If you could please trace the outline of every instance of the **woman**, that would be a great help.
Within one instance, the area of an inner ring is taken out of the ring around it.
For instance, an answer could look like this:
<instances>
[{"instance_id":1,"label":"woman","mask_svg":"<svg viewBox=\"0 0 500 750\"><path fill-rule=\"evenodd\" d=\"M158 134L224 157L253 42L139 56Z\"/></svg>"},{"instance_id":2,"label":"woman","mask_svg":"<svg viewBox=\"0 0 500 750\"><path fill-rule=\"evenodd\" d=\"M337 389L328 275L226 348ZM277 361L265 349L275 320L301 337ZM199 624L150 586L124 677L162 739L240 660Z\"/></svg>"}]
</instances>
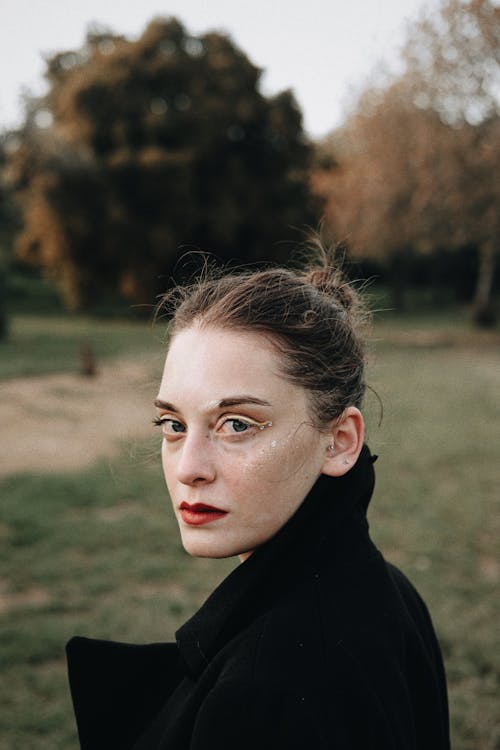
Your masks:
<instances>
[{"instance_id":1,"label":"woman","mask_svg":"<svg viewBox=\"0 0 500 750\"><path fill-rule=\"evenodd\" d=\"M445 749L449 747L446 687L440 651L426 607L404 575L384 560L369 538L366 511L374 485L373 457L364 443L364 425L360 410L364 389L364 354L358 331L360 314L355 292L327 264L299 274L281 268L203 280L165 300L171 322L169 347L156 405L162 437L162 465L185 549L192 555L217 558L238 555L242 562L177 633L177 643L136 646L75 638L68 645L70 678L82 749L186 750L288 748L351 750Z\"/></svg>"}]
</instances>

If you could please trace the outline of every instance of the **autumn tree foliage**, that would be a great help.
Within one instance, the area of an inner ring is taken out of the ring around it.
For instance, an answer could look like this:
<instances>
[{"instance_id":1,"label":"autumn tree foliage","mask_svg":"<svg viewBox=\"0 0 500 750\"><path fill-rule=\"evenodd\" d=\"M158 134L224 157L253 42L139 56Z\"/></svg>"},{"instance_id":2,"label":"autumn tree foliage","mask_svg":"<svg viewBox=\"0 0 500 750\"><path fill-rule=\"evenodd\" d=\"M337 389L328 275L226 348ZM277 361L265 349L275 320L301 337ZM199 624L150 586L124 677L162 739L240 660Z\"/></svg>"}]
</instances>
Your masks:
<instances>
[{"instance_id":1,"label":"autumn tree foliage","mask_svg":"<svg viewBox=\"0 0 500 750\"><path fill-rule=\"evenodd\" d=\"M0 136L0 340L7 338L8 330L8 322L7 303L8 273L12 258L13 237L17 227L17 218L15 208L6 173L6 167L8 148L8 136L3 132Z\"/></svg>"},{"instance_id":2,"label":"autumn tree foliage","mask_svg":"<svg viewBox=\"0 0 500 750\"><path fill-rule=\"evenodd\" d=\"M354 255L384 259L391 267L395 290L401 289L405 256L411 253L430 253L440 248L477 247L479 258L475 299L475 316L479 323L492 322L494 312L491 299L493 278L500 240L500 186L498 178L500 167L500 9L487 0L446 0L435 13L424 15L410 30L405 50L406 70L400 77L383 86L364 92L346 123L321 148L335 155L334 167L316 171L313 180L314 189L325 198L327 217L336 234L346 242Z\"/></svg>"},{"instance_id":3,"label":"autumn tree foliage","mask_svg":"<svg viewBox=\"0 0 500 750\"><path fill-rule=\"evenodd\" d=\"M33 103L20 136L20 146L11 159L10 174L21 204L25 226L17 241L17 256L47 270L58 281L71 308L85 307L111 289L136 302L152 303L156 294L164 290L179 254L192 247L214 252L219 258L251 260L282 258L289 248L280 241L289 239L296 227L315 220L307 183L311 149L304 136L300 112L290 91L266 98L259 90L260 72L227 36L213 32L194 38L176 19L155 19L135 41L101 30L89 32L82 49L55 54L46 61L50 91L44 101Z\"/></svg>"},{"instance_id":4,"label":"autumn tree foliage","mask_svg":"<svg viewBox=\"0 0 500 750\"><path fill-rule=\"evenodd\" d=\"M315 170L313 177L313 189L325 198L325 215L337 238L348 247L351 257L379 261L386 267L393 290L396 305L401 308L407 257L416 249L430 250L424 228L415 226L414 216L418 211L416 203L420 194L420 180L425 174L420 144L433 142L441 127L437 117L419 110L402 100L398 86L386 91L367 91L359 102L357 111L348 119L343 128L332 134L321 149L335 153L336 161L334 166Z\"/></svg>"}]
</instances>

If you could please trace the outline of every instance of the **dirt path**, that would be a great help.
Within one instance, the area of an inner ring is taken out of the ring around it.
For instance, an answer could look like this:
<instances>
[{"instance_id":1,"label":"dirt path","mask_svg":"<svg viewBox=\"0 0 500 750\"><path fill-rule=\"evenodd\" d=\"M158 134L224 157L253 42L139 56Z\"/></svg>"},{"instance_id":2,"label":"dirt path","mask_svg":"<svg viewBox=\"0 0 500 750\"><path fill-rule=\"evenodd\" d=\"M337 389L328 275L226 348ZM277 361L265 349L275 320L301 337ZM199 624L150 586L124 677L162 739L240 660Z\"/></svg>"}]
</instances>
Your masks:
<instances>
[{"instance_id":1,"label":"dirt path","mask_svg":"<svg viewBox=\"0 0 500 750\"><path fill-rule=\"evenodd\" d=\"M99 457L115 455L125 443L132 447L137 440L154 435L151 420L154 415L153 401L158 383L159 373L139 362L115 361L102 365L96 378L85 378L76 374L60 374L3 381L0 385L0 476L23 471L47 472L79 469L88 466Z\"/></svg>"}]
</instances>

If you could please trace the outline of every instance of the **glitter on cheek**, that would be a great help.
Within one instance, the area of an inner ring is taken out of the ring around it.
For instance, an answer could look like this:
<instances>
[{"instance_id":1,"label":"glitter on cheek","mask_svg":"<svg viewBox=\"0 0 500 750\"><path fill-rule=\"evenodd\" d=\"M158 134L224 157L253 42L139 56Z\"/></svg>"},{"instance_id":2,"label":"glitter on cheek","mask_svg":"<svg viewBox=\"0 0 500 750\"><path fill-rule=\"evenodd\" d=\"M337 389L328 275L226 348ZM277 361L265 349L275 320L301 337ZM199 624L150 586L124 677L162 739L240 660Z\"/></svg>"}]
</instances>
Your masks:
<instances>
[{"instance_id":1,"label":"glitter on cheek","mask_svg":"<svg viewBox=\"0 0 500 750\"><path fill-rule=\"evenodd\" d=\"M277 438L267 441L254 452L250 452L239 464L240 473L247 478L253 475L254 481L270 481L274 484L284 478L293 475L303 463L303 449L305 448L304 439L299 439L296 427Z\"/></svg>"},{"instance_id":2,"label":"glitter on cheek","mask_svg":"<svg viewBox=\"0 0 500 750\"><path fill-rule=\"evenodd\" d=\"M278 467L276 461L279 460L279 449L285 447L284 442L273 439L267 443L264 447L260 447L258 451L252 455L248 456L246 460L242 461L240 465L242 473L246 475L257 472L257 476L261 479L266 479L268 475L275 477ZM278 464L281 468L281 463Z\"/></svg>"}]
</instances>

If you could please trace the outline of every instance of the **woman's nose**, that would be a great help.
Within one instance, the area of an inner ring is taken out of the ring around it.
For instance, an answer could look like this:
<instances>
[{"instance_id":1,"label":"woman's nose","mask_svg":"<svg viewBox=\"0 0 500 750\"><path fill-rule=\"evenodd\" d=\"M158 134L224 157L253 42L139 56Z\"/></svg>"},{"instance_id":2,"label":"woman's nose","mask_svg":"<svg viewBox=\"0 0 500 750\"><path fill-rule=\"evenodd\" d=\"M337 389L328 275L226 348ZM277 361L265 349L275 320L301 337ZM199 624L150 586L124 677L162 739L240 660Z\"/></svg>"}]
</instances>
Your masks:
<instances>
[{"instance_id":1,"label":"woman's nose","mask_svg":"<svg viewBox=\"0 0 500 750\"><path fill-rule=\"evenodd\" d=\"M207 436L197 436L192 434L186 436L178 456L178 462L176 468L176 472L178 481L184 484L189 485L212 482L216 478L214 447Z\"/></svg>"}]
</instances>

